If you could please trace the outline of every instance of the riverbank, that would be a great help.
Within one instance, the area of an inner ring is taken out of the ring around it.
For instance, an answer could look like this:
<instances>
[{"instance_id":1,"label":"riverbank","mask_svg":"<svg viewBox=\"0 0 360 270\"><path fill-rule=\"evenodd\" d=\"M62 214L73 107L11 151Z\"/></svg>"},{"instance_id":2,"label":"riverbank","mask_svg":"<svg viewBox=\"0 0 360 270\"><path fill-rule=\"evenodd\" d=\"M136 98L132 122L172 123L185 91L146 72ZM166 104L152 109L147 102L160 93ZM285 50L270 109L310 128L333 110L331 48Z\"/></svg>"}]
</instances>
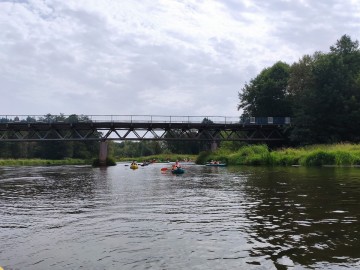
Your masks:
<instances>
[{"instance_id":1,"label":"riverbank","mask_svg":"<svg viewBox=\"0 0 360 270\"><path fill-rule=\"evenodd\" d=\"M97 166L97 159L93 160L75 159L50 160L43 159L0 159L0 166L46 166L69 165L88 165ZM124 158L116 158L116 162L131 162L133 159L140 163L153 161L158 162L174 162L177 160L182 161L195 161L198 155L173 154L161 154L159 155L155 155L143 157L129 158L130 157ZM115 161L112 157L108 159L113 163L107 165L116 165Z\"/></svg>"},{"instance_id":2,"label":"riverbank","mask_svg":"<svg viewBox=\"0 0 360 270\"><path fill-rule=\"evenodd\" d=\"M93 160L74 159L51 160L39 159L0 159L0 166L44 166L65 165L91 165Z\"/></svg>"},{"instance_id":3,"label":"riverbank","mask_svg":"<svg viewBox=\"0 0 360 270\"><path fill-rule=\"evenodd\" d=\"M254 165L277 166L360 166L360 144L336 144L332 145L316 145L298 148L285 148L274 150L269 149L266 145L252 145L244 146L236 151L230 150L223 147L214 152L202 152L198 155L174 154L162 154L143 157L120 158L116 158L116 162L130 162L134 159L139 163L155 161L156 162L174 162L178 160L182 162L187 161L194 161L198 164L204 164L212 160L216 160L229 165ZM32 159L0 159L0 166L41 166L64 165L92 165L94 160L72 159L54 160Z\"/></svg>"},{"instance_id":4,"label":"riverbank","mask_svg":"<svg viewBox=\"0 0 360 270\"><path fill-rule=\"evenodd\" d=\"M259 165L282 166L295 166L299 165L304 166L324 166L328 165L339 166L356 166L360 165L360 144L335 144L333 145L316 145L298 148L284 148L276 150L271 150L265 145L256 145L244 146L235 152L225 148L220 148L214 152L201 152L195 163L203 164L211 160L217 160L228 164L229 165Z\"/></svg>"}]
</instances>

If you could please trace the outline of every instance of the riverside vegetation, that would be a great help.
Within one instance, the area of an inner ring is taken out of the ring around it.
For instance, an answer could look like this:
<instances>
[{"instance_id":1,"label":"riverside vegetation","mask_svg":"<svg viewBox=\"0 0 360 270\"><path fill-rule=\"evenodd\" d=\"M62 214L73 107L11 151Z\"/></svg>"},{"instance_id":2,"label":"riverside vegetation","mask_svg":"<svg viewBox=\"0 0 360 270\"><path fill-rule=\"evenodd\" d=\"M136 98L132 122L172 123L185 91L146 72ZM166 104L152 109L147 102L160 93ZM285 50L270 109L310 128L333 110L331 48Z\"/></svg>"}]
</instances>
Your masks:
<instances>
[{"instance_id":1,"label":"riverside vegetation","mask_svg":"<svg viewBox=\"0 0 360 270\"><path fill-rule=\"evenodd\" d=\"M322 166L326 165L341 166L355 166L360 165L360 145L354 144L334 144L332 145L316 145L298 148L284 148L276 150L271 150L265 145L254 145L242 146L236 151L225 148L220 148L214 152L201 152L197 158L196 163L203 164L211 160L218 160L229 165L263 165L278 166L276 165L287 166L299 165L306 166Z\"/></svg>"},{"instance_id":2,"label":"riverside vegetation","mask_svg":"<svg viewBox=\"0 0 360 270\"><path fill-rule=\"evenodd\" d=\"M45 166L64 165L90 165L92 162L92 160L78 159L69 158L67 159L52 160L44 159L0 159L0 166Z\"/></svg>"},{"instance_id":3,"label":"riverside vegetation","mask_svg":"<svg viewBox=\"0 0 360 270\"><path fill-rule=\"evenodd\" d=\"M204 164L211 160L217 160L230 165L253 165L276 166L292 166L296 165L307 166L360 166L360 144L356 144L344 143L345 144L321 145L315 145L297 148L283 148L275 150L270 149L267 145L262 144L256 145L244 145L236 150L230 149L227 147L222 147L213 152L207 151L202 152L198 155L170 154L163 154L147 156L126 158L127 157L117 158L116 161L122 161L137 160L137 162L144 162L154 160L161 162L173 162L177 160L185 160L194 161L198 164ZM56 160L36 159L0 159L0 166L40 166L63 165L91 165L96 166L93 160L79 159L72 159L67 159ZM111 158L113 165L115 165L115 161Z\"/></svg>"}]
</instances>

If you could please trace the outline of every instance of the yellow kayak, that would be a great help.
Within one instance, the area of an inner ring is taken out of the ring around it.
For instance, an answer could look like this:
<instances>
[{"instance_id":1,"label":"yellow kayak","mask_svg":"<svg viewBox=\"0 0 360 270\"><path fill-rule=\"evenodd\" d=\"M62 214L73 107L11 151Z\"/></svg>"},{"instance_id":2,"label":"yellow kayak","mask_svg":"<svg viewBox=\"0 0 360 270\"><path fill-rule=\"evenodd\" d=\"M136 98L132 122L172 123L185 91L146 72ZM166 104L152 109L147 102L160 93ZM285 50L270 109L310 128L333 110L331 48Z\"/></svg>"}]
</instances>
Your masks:
<instances>
[{"instance_id":1,"label":"yellow kayak","mask_svg":"<svg viewBox=\"0 0 360 270\"><path fill-rule=\"evenodd\" d=\"M136 164L132 165L130 165L130 169L138 169L138 165Z\"/></svg>"}]
</instances>

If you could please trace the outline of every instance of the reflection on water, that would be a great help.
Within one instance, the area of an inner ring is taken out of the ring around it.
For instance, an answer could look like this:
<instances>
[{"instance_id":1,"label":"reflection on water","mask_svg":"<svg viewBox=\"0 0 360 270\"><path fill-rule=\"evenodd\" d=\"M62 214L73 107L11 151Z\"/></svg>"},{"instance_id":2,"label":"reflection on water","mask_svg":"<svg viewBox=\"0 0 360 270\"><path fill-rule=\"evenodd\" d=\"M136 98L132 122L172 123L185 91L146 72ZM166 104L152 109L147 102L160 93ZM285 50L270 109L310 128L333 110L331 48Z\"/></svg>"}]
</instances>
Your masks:
<instances>
[{"instance_id":1,"label":"reflection on water","mask_svg":"<svg viewBox=\"0 0 360 270\"><path fill-rule=\"evenodd\" d=\"M359 266L359 249L360 241L358 232L360 228L358 211L360 190L360 181L358 169L338 169L330 168L316 169L292 168L290 169L267 169L265 174L258 175L254 173L249 175L245 191L249 200L253 200L255 206L246 210L248 219L253 221L252 234L254 243L266 243L252 250L253 255L267 254L274 262L283 264L282 260L285 258L289 266L296 264L317 266L321 268L339 269L341 265L349 267L353 264Z\"/></svg>"},{"instance_id":2,"label":"reflection on water","mask_svg":"<svg viewBox=\"0 0 360 270\"><path fill-rule=\"evenodd\" d=\"M164 164L146 166L134 171L119 163L118 166L101 169L82 166L36 167L0 167L0 265L8 269L316 269L356 269L360 267L359 253L360 243L359 235L360 169L352 168L324 168L318 169L290 168L238 167L221 168L187 165L185 175L174 176L167 172L161 173L160 169Z\"/></svg>"}]
</instances>

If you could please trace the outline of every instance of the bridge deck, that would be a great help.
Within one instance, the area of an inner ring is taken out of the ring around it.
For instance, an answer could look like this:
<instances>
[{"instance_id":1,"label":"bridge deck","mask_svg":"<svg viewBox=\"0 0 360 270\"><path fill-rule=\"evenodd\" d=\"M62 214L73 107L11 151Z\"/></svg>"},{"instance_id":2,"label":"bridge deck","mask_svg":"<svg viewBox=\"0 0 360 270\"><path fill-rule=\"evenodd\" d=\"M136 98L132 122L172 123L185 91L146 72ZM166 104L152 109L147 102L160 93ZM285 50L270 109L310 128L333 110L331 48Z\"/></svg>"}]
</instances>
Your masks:
<instances>
[{"instance_id":1,"label":"bridge deck","mask_svg":"<svg viewBox=\"0 0 360 270\"><path fill-rule=\"evenodd\" d=\"M118 115L100 116L76 116L72 115L68 116L63 115L53 116L0 116L0 141L29 141L52 140L167 140L207 140L211 141L218 140L241 141L262 141L283 140L282 127L290 125L290 118L286 117L269 117L257 118L253 117L240 120L238 117L212 116L146 116L132 115L122 116Z\"/></svg>"}]
</instances>

